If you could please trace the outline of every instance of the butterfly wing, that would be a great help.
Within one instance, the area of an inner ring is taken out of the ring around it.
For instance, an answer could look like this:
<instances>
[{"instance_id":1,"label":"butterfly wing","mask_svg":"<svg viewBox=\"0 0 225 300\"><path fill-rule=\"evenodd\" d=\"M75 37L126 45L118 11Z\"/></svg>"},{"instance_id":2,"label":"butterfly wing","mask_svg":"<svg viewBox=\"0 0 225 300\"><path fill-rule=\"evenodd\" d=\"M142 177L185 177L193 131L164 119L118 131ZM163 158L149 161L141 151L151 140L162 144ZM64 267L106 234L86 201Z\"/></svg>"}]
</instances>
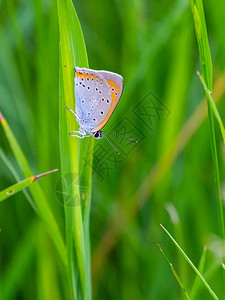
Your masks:
<instances>
[{"instance_id":1,"label":"butterfly wing","mask_svg":"<svg viewBox=\"0 0 225 300\"><path fill-rule=\"evenodd\" d=\"M95 128L95 131L97 131L104 127L108 121L116 107L121 97L123 90L123 77L118 74L112 72L104 71L98 71L99 74L104 77L104 78L107 82L108 85L110 89L111 97L111 105L109 110L105 118L101 124Z\"/></svg>"},{"instance_id":2,"label":"butterfly wing","mask_svg":"<svg viewBox=\"0 0 225 300\"><path fill-rule=\"evenodd\" d=\"M97 71L89 69L76 67L75 69L76 73L75 78L75 88L76 108L76 112L80 120L78 121L80 126L85 130L90 132L94 132L102 128L108 121L120 99L122 93L123 87L123 78L119 75L115 73L104 71Z\"/></svg>"}]
</instances>

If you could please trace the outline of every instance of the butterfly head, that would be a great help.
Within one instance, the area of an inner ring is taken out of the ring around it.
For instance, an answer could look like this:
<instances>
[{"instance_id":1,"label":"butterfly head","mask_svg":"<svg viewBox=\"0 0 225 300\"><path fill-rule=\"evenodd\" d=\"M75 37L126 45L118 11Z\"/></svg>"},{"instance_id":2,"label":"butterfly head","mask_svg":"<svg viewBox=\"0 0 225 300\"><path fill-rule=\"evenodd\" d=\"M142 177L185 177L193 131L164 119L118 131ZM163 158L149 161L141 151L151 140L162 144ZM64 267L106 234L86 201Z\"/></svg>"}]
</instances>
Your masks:
<instances>
[{"instance_id":1,"label":"butterfly head","mask_svg":"<svg viewBox=\"0 0 225 300\"><path fill-rule=\"evenodd\" d=\"M93 133L94 138L99 139L103 138L102 131L100 130L97 131Z\"/></svg>"}]
</instances>

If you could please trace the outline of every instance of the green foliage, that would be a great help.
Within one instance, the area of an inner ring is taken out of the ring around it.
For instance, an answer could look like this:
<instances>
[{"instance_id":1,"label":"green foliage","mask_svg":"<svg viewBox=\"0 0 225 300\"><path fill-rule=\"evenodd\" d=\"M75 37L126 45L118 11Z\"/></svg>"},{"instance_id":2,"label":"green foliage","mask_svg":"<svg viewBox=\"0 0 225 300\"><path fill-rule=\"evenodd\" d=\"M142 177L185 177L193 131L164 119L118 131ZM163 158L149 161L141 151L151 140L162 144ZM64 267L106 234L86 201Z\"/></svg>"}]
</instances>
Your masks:
<instances>
[{"instance_id":1,"label":"green foliage","mask_svg":"<svg viewBox=\"0 0 225 300\"><path fill-rule=\"evenodd\" d=\"M19 299L136 299L212 299L213 293L220 299L225 298L224 270L221 265L224 261L224 250L222 242L224 238L224 139L225 47L223 29L225 25L224 15L225 7L224 1L177 0L172 2L140 0L90 1L51 0L13 1L2 0L0 4L0 107L6 126L0 126L0 191L35 175L58 168L60 170L45 177L0 203L1 253L0 298L4 300ZM69 136L69 131L78 129L75 117L64 106L75 109L74 88L74 69L75 65L116 72L124 76L124 93L105 130L119 133L140 142L134 145L109 134L110 139L122 155L117 155L104 138L96 141L92 138L80 140ZM167 259L174 266L170 268L158 249L157 244L161 246ZM161 230L159 224L163 224L179 247ZM197 74L198 70L201 74L206 97ZM188 259L192 262L191 268Z\"/></svg>"}]
</instances>

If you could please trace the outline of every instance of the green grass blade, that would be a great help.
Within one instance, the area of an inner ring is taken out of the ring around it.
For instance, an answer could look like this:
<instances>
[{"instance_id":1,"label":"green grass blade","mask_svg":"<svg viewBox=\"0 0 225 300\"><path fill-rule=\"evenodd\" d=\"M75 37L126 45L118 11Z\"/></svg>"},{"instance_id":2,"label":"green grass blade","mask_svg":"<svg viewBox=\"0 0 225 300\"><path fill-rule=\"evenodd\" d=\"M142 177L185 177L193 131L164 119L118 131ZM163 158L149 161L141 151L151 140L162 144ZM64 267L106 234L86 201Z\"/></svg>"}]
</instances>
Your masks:
<instances>
[{"instance_id":1,"label":"green grass blade","mask_svg":"<svg viewBox=\"0 0 225 300\"><path fill-rule=\"evenodd\" d=\"M203 273L205 265L206 260L206 256L207 250L206 246L204 246L203 252L201 257L198 269L200 273ZM196 295L199 288L200 280L198 276L196 276L196 278L193 284L191 295L191 298L194 299Z\"/></svg>"},{"instance_id":2,"label":"green grass blade","mask_svg":"<svg viewBox=\"0 0 225 300\"><path fill-rule=\"evenodd\" d=\"M203 5L202 0L189 0L190 2L191 7L194 20L194 23L196 35L198 43L199 52L200 60L202 75L205 80L206 83L209 90L212 91L212 64L210 50L208 40L206 25L205 21Z\"/></svg>"},{"instance_id":3,"label":"green grass blade","mask_svg":"<svg viewBox=\"0 0 225 300\"><path fill-rule=\"evenodd\" d=\"M63 185L64 197L64 203L67 203L66 194L71 196L72 202L70 207L65 207L67 240L67 254L69 278L73 299L77 298L80 293L84 299L91 299L90 259L89 256L90 251L88 242L89 238L89 218L90 196L83 202L80 196L80 184L83 177L88 184L89 190L91 183L91 165L89 165L87 171L84 166L86 158L92 162L92 152L93 140L82 140L80 144L78 139L69 136L69 131L78 130L77 122L73 114L65 109L65 105L75 111L74 84L74 66L88 67L88 62L85 44L80 24L75 10L72 1L68 1L58 0L58 10L60 41L60 139L60 149L62 172L63 175L70 174L71 185L67 186ZM79 272L76 267L76 262L72 256L73 250L73 242L75 247L75 250ZM83 218L87 211L88 218ZM80 282L76 278L79 274Z\"/></svg>"},{"instance_id":4,"label":"green grass blade","mask_svg":"<svg viewBox=\"0 0 225 300\"><path fill-rule=\"evenodd\" d=\"M8 168L11 173L18 183L21 179L14 167L13 165L7 157L1 148L0 146L0 156L2 160ZM23 190L23 192L27 199L30 204L36 213L37 213L37 210L36 205L34 201L30 195L27 190Z\"/></svg>"},{"instance_id":5,"label":"green grass blade","mask_svg":"<svg viewBox=\"0 0 225 300\"><path fill-rule=\"evenodd\" d=\"M179 276L175 270L172 264L167 257L159 244L158 245L159 247L161 252L170 266L171 270L173 273L183 292L185 293L183 294L187 297L186 298L190 300L190 298L185 287L184 286Z\"/></svg>"},{"instance_id":6,"label":"green grass blade","mask_svg":"<svg viewBox=\"0 0 225 300\"><path fill-rule=\"evenodd\" d=\"M197 275L201 281L202 281L206 288L209 292L213 298L218 300L219 299L213 291L199 271L194 265L192 262L185 253L179 245L167 230L160 224L160 225L170 238L173 242L184 258L194 271Z\"/></svg>"},{"instance_id":7,"label":"green grass blade","mask_svg":"<svg viewBox=\"0 0 225 300\"><path fill-rule=\"evenodd\" d=\"M206 84L207 90L212 91L212 64L207 33L203 7L202 0L190 0L190 3L192 11L194 22L199 51L200 61L201 67L201 71L203 79ZM208 97L207 92L206 94L207 98L209 121L210 139L212 155L214 169L216 190L217 205L218 209L219 221L219 227L221 236L224 241L225 238L224 219L222 202L220 188L220 179L218 161L217 148L215 134L214 121L211 101Z\"/></svg>"},{"instance_id":8,"label":"green grass blade","mask_svg":"<svg viewBox=\"0 0 225 300\"><path fill-rule=\"evenodd\" d=\"M49 171L36 176L33 176L22 181L7 188L0 192L0 202L10 197L16 193L31 185L33 183L38 179L44 176L53 172L58 171L58 169L54 169L56 170Z\"/></svg>"},{"instance_id":9,"label":"green grass blade","mask_svg":"<svg viewBox=\"0 0 225 300\"><path fill-rule=\"evenodd\" d=\"M30 169L27 161L24 154L21 149L15 138L15 137L8 124L6 120L0 112L0 121L4 130L11 147L17 161L25 177L31 177L32 175L32 173Z\"/></svg>"},{"instance_id":10,"label":"green grass blade","mask_svg":"<svg viewBox=\"0 0 225 300\"><path fill-rule=\"evenodd\" d=\"M66 264L66 255L64 243L62 239L61 234L59 230L58 225L50 209L46 198L40 186L37 182L29 186L31 194L35 201L37 205L39 215L40 215L47 226L47 230L48 230L53 240L61 258L63 263ZM17 162L25 177L32 177L32 173L30 169L29 165L24 154L17 141L13 133L6 120L0 112L0 121L4 130L13 153L17 161Z\"/></svg>"},{"instance_id":11,"label":"green grass blade","mask_svg":"<svg viewBox=\"0 0 225 300\"><path fill-rule=\"evenodd\" d=\"M198 75L201 81L205 91L207 99L210 101L211 108L216 118L220 128L224 143L225 143L225 131L224 126L218 111L216 107L215 103L211 95L211 93L209 89L207 87L205 82L203 78L199 72L197 72Z\"/></svg>"},{"instance_id":12,"label":"green grass blade","mask_svg":"<svg viewBox=\"0 0 225 300\"><path fill-rule=\"evenodd\" d=\"M73 249L73 221L71 205L68 204L71 202L70 195L72 195L72 190L71 185L67 184L67 180L63 180L65 175L65 179L70 173L70 160L69 143L67 135L65 135L65 132L68 132L67 127L65 116L64 105L65 105L64 98L65 100L63 85L61 61L60 60L59 69L60 69L59 73L59 77L60 81L59 84L60 95L59 100L60 100L59 105L59 116L60 124L59 128L60 140L61 167L62 185L63 196L65 216L66 234L66 241L67 263L68 280L70 286L71 296L73 300L77 300L77 289L78 289L76 281L77 273L76 267L77 267Z\"/></svg>"}]
</instances>

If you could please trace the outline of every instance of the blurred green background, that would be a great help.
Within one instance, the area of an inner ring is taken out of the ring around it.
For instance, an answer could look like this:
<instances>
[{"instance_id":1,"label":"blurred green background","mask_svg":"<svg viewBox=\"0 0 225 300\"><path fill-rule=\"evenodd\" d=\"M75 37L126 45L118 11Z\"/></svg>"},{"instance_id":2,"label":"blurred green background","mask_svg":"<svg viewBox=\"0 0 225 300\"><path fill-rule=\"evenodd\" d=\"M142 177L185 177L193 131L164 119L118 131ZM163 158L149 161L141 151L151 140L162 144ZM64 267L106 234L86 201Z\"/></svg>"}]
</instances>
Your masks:
<instances>
[{"instance_id":1,"label":"blurred green background","mask_svg":"<svg viewBox=\"0 0 225 300\"><path fill-rule=\"evenodd\" d=\"M200 68L198 50L191 11L188 1L112 0L73 1L82 27L87 49L90 68L108 70L121 74L124 79L124 92L121 100L105 129L139 140L135 146L109 136L122 154L118 157L105 140L95 141L90 232L91 236L93 299L184 299L184 295L157 245L161 246L176 270L188 292L191 293L196 276L178 252L174 245L158 224L163 224L171 233L197 267L200 261L204 246L207 246L206 260L203 274L219 298L225 299L224 283L220 264L221 250L219 243L219 230L214 179L206 106L203 87L196 73ZM1 0L0 5L0 110L10 125L26 156L35 175L55 168L60 168L59 147L59 43L57 4L54 0L30 0L17 1ZM70 299L68 283L65 270L42 222L31 207L24 194L22 191L0 204L0 239L1 261L0 279L4 294L1 299ZM224 101L225 79L225 41L224 37L225 19L225 1L203 1L213 64L214 78L213 95L222 119L225 119ZM5 162L4 157L9 161L21 180L24 178L13 156L2 128L0 128L0 191L15 183L16 179ZM60 171L39 180L63 234L65 230L63 207L56 194L57 185L60 175ZM215 124L222 191L225 198L224 148L217 124ZM199 284L196 296L191 299L212 299L203 285ZM101 149L107 149L103 154Z\"/></svg>"}]
</instances>

